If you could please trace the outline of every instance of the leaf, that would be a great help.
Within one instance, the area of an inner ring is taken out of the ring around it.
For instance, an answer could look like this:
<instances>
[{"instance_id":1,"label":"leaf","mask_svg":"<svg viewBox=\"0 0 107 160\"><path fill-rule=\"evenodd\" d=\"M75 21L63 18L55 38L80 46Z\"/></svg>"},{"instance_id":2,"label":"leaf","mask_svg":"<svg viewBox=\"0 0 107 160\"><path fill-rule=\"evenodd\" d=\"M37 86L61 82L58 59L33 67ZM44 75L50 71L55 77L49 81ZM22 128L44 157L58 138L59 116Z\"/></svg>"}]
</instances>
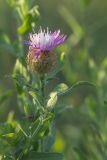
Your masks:
<instances>
[{"instance_id":1,"label":"leaf","mask_svg":"<svg viewBox=\"0 0 107 160\"><path fill-rule=\"evenodd\" d=\"M68 86L66 84L62 83L61 83L58 85L57 86L54 90L56 92L58 93L56 94L59 94L63 92L66 92L68 90Z\"/></svg>"},{"instance_id":2,"label":"leaf","mask_svg":"<svg viewBox=\"0 0 107 160\"><path fill-rule=\"evenodd\" d=\"M36 132L37 134L39 130L38 129L40 125L40 128L43 123L42 122L42 118L40 117L32 123L30 127L30 132L32 133L32 137L35 133Z\"/></svg>"},{"instance_id":3,"label":"leaf","mask_svg":"<svg viewBox=\"0 0 107 160\"><path fill-rule=\"evenodd\" d=\"M38 20L37 16L38 18L40 15L39 11L38 10L38 5L36 5L30 10L29 11L29 12L32 16L34 19L35 20ZM36 18L37 19L35 19L35 18Z\"/></svg>"},{"instance_id":4,"label":"leaf","mask_svg":"<svg viewBox=\"0 0 107 160\"><path fill-rule=\"evenodd\" d=\"M29 13L25 18L23 24L19 27L18 28L18 33L20 34L24 34L28 31L32 29L31 22L32 17Z\"/></svg>"},{"instance_id":5,"label":"leaf","mask_svg":"<svg viewBox=\"0 0 107 160\"><path fill-rule=\"evenodd\" d=\"M54 90L54 91L50 93L49 98L47 102L47 108L50 110L52 110L54 106L55 106L57 102L58 96L64 95L72 92L74 88L75 90L75 88L80 86L83 85L94 86L94 87L96 86L92 83L87 81L80 81L78 82L73 85L71 86L73 87L68 88L68 86L66 84L62 83L57 86Z\"/></svg>"},{"instance_id":6,"label":"leaf","mask_svg":"<svg viewBox=\"0 0 107 160\"><path fill-rule=\"evenodd\" d=\"M47 108L50 110L54 107L57 101L57 92L51 92L49 96L50 97L48 101L47 102Z\"/></svg>"},{"instance_id":7,"label":"leaf","mask_svg":"<svg viewBox=\"0 0 107 160\"><path fill-rule=\"evenodd\" d=\"M39 119L37 119L34 123L32 127L31 125L32 137L33 138L37 140L40 138L44 137L42 136L47 136L46 132L49 127L51 122L52 122L53 116L53 114L49 112L48 113L44 119L42 118L44 117L39 117Z\"/></svg>"},{"instance_id":8,"label":"leaf","mask_svg":"<svg viewBox=\"0 0 107 160\"><path fill-rule=\"evenodd\" d=\"M45 152L49 152L55 141L56 131L55 123L53 122L50 127L49 129L49 133L48 136L44 137L43 142L43 149Z\"/></svg>"},{"instance_id":9,"label":"leaf","mask_svg":"<svg viewBox=\"0 0 107 160\"><path fill-rule=\"evenodd\" d=\"M58 95L62 95L66 94L70 92L70 94L73 90L74 89L78 87L86 85L89 86L96 87L95 84L92 83L87 81L78 81L78 82L74 84L69 88L65 91L58 94Z\"/></svg>"},{"instance_id":10,"label":"leaf","mask_svg":"<svg viewBox=\"0 0 107 160\"><path fill-rule=\"evenodd\" d=\"M5 123L0 123L0 136L2 136L8 134L15 132L14 131L13 127L9 124Z\"/></svg>"},{"instance_id":11,"label":"leaf","mask_svg":"<svg viewBox=\"0 0 107 160\"><path fill-rule=\"evenodd\" d=\"M12 53L14 55L16 55L14 47L11 45L11 41L7 34L6 34L1 31L0 32L0 46L8 50L8 52L9 50L11 54Z\"/></svg>"},{"instance_id":12,"label":"leaf","mask_svg":"<svg viewBox=\"0 0 107 160\"><path fill-rule=\"evenodd\" d=\"M28 135L25 130L24 130L20 124L18 124L18 127L25 137L28 137Z\"/></svg>"},{"instance_id":13,"label":"leaf","mask_svg":"<svg viewBox=\"0 0 107 160\"><path fill-rule=\"evenodd\" d=\"M25 66L24 61L23 59L17 59L16 62L14 69L14 71L12 77L15 81L16 79L16 84L19 95L20 94L24 93L22 92L25 91L28 89L29 83L28 85L29 78L29 74L28 76L27 70Z\"/></svg>"},{"instance_id":14,"label":"leaf","mask_svg":"<svg viewBox=\"0 0 107 160\"><path fill-rule=\"evenodd\" d=\"M0 44L10 44L11 43L9 38L6 34L1 31L0 32L1 36L0 37Z\"/></svg>"},{"instance_id":15,"label":"leaf","mask_svg":"<svg viewBox=\"0 0 107 160\"><path fill-rule=\"evenodd\" d=\"M56 138L50 135L45 137L44 137L43 141L43 145L44 151L48 152L54 143L55 139Z\"/></svg>"},{"instance_id":16,"label":"leaf","mask_svg":"<svg viewBox=\"0 0 107 160\"><path fill-rule=\"evenodd\" d=\"M8 91L1 96L0 97L0 104L1 104L6 101L9 97L13 96L14 92L13 90L10 90Z\"/></svg>"},{"instance_id":17,"label":"leaf","mask_svg":"<svg viewBox=\"0 0 107 160\"><path fill-rule=\"evenodd\" d=\"M1 136L8 137L13 138L11 137L15 136L15 133L7 133L9 134L5 134Z\"/></svg>"},{"instance_id":18,"label":"leaf","mask_svg":"<svg viewBox=\"0 0 107 160\"><path fill-rule=\"evenodd\" d=\"M31 159L34 160L63 160L63 155L59 153L43 153L31 152L28 157L28 158L25 159L27 160Z\"/></svg>"},{"instance_id":19,"label":"leaf","mask_svg":"<svg viewBox=\"0 0 107 160\"><path fill-rule=\"evenodd\" d=\"M16 86L18 94L22 96L24 92L23 88L17 83L16 82Z\"/></svg>"},{"instance_id":20,"label":"leaf","mask_svg":"<svg viewBox=\"0 0 107 160\"><path fill-rule=\"evenodd\" d=\"M0 160L12 160L14 159L10 156L6 156L1 159Z\"/></svg>"},{"instance_id":21,"label":"leaf","mask_svg":"<svg viewBox=\"0 0 107 160\"><path fill-rule=\"evenodd\" d=\"M21 76L27 80L29 80L29 77L26 66L25 65L25 59L23 58L19 58L21 59L17 59L16 62L14 69L13 75L14 79L16 75L17 76L20 75L19 79Z\"/></svg>"},{"instance_id":22,"label":"leaf","mask_svg":"<svg viewBox=\"0 0 107 160\"><path fill-rule=\"evenodd\" d=\"M39 136L44 137L42 136L47 136L49 132L46 131L48 130L51 123L53 119L54 115L51 113L49 111L46 117L43 121L43 125L40 131L40 132Z\"/></svg>"},{"instance_id":23,"label":"leaf","mask_svg":"<svg viewBox=\"0 0 107 160\"><path fill-rule=\"evenodd\" d=\"M27 92L31 93L29 94L31 95L35 95L32 93L36 93L34 92L39 90L36 88L32 88L34 87L30 84L29 83L28 79L29 81L29 77L26 77L19 73L17 74L13 74L12 77L15 81L16 79L16 84L18 92L20 95L23 94L24 91Z\"/></svg>"},{"instance_id":24,"label":"leaf","mask_svg":"<svg viewBox=\"0 0 107 160\"><path fill-rule=\"evenodd\" d=\"M43 105L43 99L37 92L33 91L29 91L29 94L33 97L36 104L39 110L41 108L42 109L43 108L42 103Z\"/></svg>"},{"instance_id":25,"label":"leaf","mask_svg":"<svg viewBox=\"0 0 107 160\"><path fill-rule=\"evenodd\" d=\"M33 112L34 114L34 107L32 103L31 105L28 101L24 106L24 109L25 115L30 116L28 115L32 115Z\"/></svg>"},{"instance_id":26,"label":"leaf","mask_svg":"<svg viewBox=\"0 0 107 160\"><path fill-rule=\"evenodd\" d=\"M18 33L22 35L31 30L33 29L31 28L35 26L35 22L38 20L39 14L38 10L38 6L34 6L31 10L29 10L27 14L25 16L23 22L21 26L19 26L18 31Z\"/></svg>"}]
</instances>

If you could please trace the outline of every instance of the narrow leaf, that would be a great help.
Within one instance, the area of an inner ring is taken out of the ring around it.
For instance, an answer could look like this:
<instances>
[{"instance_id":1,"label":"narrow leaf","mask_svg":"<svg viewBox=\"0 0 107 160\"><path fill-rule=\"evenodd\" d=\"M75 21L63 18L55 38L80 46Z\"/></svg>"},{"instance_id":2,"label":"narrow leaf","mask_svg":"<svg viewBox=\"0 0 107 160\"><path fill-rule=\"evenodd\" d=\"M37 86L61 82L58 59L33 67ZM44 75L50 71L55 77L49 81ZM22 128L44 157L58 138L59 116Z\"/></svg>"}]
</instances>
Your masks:
<instances>
[{"instance_id":1,"label":"narrow leaf","mask_svg":"<svg viewBox=\"0 0 107 160\"><path fill-rule=\"evenodd\" d=\"M58 94L59 95L63 95L67 93L71 93L73 90L74 89L80 86L84 86L84 85L96 87L95 84L92 83L87 81L80 81L74 84L67 90Z\"/></svg>"}]
</instances>

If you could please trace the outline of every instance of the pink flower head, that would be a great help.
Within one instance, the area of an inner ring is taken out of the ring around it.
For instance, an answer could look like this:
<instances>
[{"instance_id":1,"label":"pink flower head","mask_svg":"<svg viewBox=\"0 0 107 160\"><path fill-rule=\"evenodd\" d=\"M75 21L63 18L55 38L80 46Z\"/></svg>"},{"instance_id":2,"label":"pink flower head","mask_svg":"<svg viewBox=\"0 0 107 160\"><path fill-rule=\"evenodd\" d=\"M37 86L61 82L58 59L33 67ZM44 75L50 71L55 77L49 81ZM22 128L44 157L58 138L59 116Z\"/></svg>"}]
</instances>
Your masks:
<instances>
[{"instance_id":1,"label":"pink flower head","mask_svg":"<svg viewBox=\"0 0 107 160\"><path fill-rule=\"evenodd\" d=\"M24 41L24 43L29 45L29 49L36 49L36 51L35 56L38 57L40 55L41 51L50 51L59 45L63 43L64 43L64 42L66 38L66 36L64 35L60 35L60 30L56 31L52 33L52 32L48 30L48 27L47 30L42 30L42 29L41 27L38 33L31 34L33 33L30 33L29 36L29 41Z\"/></svg>"}]
</instances>

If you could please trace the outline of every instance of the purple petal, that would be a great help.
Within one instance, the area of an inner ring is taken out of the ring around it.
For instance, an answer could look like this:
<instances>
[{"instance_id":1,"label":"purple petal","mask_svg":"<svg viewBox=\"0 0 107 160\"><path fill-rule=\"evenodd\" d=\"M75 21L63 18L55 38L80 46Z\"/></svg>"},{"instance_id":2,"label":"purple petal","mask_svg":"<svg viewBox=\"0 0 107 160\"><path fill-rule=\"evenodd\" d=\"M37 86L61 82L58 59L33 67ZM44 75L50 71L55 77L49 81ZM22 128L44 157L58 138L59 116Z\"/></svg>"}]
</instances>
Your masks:
<instances>
[{"instance_id":1,"label":"purple petal","mask_svg":"<svg viewBox=\"0 0 107 160\"><path fill-rule=\"evenodd\" d=\"M56 31L52 33L52 32L48 30L48 27L46 32L46 30L42 30L42 28L41 28L38 33L33 33L35 34L30 33L29 35L29 39L31 40L27 41L24 41L24 45L25 44L29 45L31 49L39 49L38 53L37 51L35 55L38 57L39 53L40 55L40 50L46 50L50 51L51 50L55 47L63 43L64 43L64 42L66 38L66 36L64 35L60 35L60 30Z\"/></svg>"},{"instance_id":2,"label":"purple petal","mask_svg":"<svg viewBox=\"0 0 107 160\"><path fill-rule=\"evenodd\" d=\"M34 54L36 58L38 58L41 52L40 50L39 50L34 53Z\"/></svg>"},{"instance_id":3,"label":"purple petal","mask_svg":"<svg viewBox=\"0 0 107 160\"><path fill-rule=\"evenodd\" d=\"M29 45L31 45L31 42L26 40L24 40L23 43Z\"/></svg>"}]
</instances>

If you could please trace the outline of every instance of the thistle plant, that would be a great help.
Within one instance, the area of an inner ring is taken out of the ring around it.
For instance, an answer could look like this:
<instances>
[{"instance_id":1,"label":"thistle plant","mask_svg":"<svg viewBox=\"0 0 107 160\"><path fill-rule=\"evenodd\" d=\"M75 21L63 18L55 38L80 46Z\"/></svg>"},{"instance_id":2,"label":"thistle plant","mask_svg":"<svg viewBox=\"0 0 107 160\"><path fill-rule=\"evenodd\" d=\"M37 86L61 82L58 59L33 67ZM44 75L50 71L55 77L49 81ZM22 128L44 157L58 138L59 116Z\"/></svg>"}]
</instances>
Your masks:
<instances>
[{"instance_id":1,"label":"thistle plant","mask_svg":"<svg viewBox=\"0 0 107 160\"><path fill-rule=\"evenodd\" d=\"M52 33L47 28L47 32L44 30L43 32L41 28L40 27L40 32L37 34L30 34L29 36L30 40L29 41L25 41L26 44L29 44L29 52L27 56L27 62L28 66L31 70L35 71L39 74L43 74L47 73L53 69L51 68L54 68L57 62L57 58L54 52L51 50L55 49L53 48L63 43L66 37L67 36L62 35L58 35L60 34L60 30L56 31Z\"/></svg>"},{"instance_id":2,"label":"thistle plant","mask_svg":"<svg viewBox=\"0 0 107 160\"><path fill-rule=\"evenodd\" d=\"M53 87L49 94L46 90L50 84L51 85L50 81L54 79L59 72L63 69L64 59L63 53L59 55L55 51L55 47L65 42L66 36L60 34L60 30L53 32L49 31L49 29L45 30L40 29L38 33L30 33L28 40L24 40L26 35L28 35L28 32L31 32L36 25L35 19L39 18L39 13L36 5L31 8L31 1L27 1L23 0L18 2L14 0L9 0L11 7L15 8L17 23L18 21L17 37L18 37L15 43L12 44L11 41L7 44L11 51L16 57L16 63L14 67L12 77L15 83L18 101L18 105L20 109L21 113L19 120L14 120L12 113L10 113L6 123L1 126L0 140L1 145L0 150L1 159L14 160L48 160L63 160L64 156L60 153L56 153L52 152L52 146L55 140L55 127L54 125L57 113L63 108L58 108L58 98L68 94L72 93L73 89L81 85L94 85L86 81L77 82L70 87L62 82L55 87ZM29 46L29 50L25 53L25 44Z\"/></svg>"}]
</instances>

